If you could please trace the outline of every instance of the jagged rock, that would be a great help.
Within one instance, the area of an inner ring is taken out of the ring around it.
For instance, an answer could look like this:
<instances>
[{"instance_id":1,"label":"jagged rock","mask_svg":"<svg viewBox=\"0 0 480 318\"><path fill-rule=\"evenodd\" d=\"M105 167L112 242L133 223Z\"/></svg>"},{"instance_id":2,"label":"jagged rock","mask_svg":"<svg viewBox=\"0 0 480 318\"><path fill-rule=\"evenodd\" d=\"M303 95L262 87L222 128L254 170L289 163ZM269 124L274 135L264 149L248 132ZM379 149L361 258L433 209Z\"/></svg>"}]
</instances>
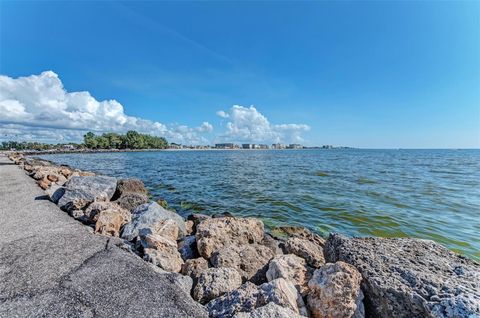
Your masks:
<instances>
[{"instance_id":1,"label":"jagged rock","mask_svg":"<svg viewBox=\"0 0 480 318\"><path fill-rule=\"evenodd\" d=\"M328 263L324 265L319 269L315 270L314 274L308 284L310 291L307 297L307 302L313 318L360 318L365 317L363 303L363 294L360 288L361 276L354 266L339 261L335 263Z\"/></svg>"},{"instance_id":2,"label":"jagged rock","mask_svg":"<svg viewBox=\"0 0 480 318\"><path fill-rule=\"evenodd\" d=\"M274 257L274 253L267 247L259 244L248 244L246 245L228 245L217 251L212 255L211 260L213 266L218 268L221 267L228 267L236 269L241 275L244 281L251 281L256 284L260 284L266 281L265 274L268 268L268 262Z\"/></svg>"},{"instance_id":3,"label":"jagged rock","mask_svg":"<svg viewBox=\"0 0 480 318\"><path fill-rule=\"evenodd\" d=\"M133 240L139 233L139 230L143 228L148 228L152 227L155 223L161 220L172 219L177 223L179 230L179 236L182 237L186 234L185 224L182 217L176 213L165 209L160 206L154 202L149 203L143 204L134 209L132 213L132 221L124 227L122 234L122 238L129 240Z\"/></svg>"},{"instance_id":4,"label":"jagged rock","mask_svg":"<svg viewBox=\"0 0 480 318\"><path fill-rule=\"evenodd\" d=\"M71 177L91 177L97 175L93 172L87 171L76 170L72 172Z\"/></svg>"},{"instance_id":5,"label":"jagged rock","mask_svg":"<svg viewBox=\"0 0 480 318\"><path fill-rule=\"evenodd\" d=\"M53 203L57 204L59 200L63 195L65 191L65 188L61 186L55 185L51 185L45 192L50 199Z\"/></svg>"},{"instance_id":6,"label":"jagged rock","mask_svg":"<svg viewBox=\"0 0 480 318\"><path fill-rule=\"evenodd\" d=\"M295 312L288 308L283 307L271 302L250 312L239 312L235 314L234 318L300 318L304 317Z\"/></svg>"},{"instance_id":7,"label":"jagged rock","mask_svg":"<svg viewBox=\"0 0 480 318\"><path fill-rule=\"evenodd\" d=\"M154 223L151 228L153 234L156 234L167 238L175 242L178 238L179 231L177 223L174 220L170 219L163 219L165 220L160 220Z\"/></svg>"},{"instance_id":8,"label":"jagged rock","mask_svg":"<svg viewBox=\"0 0 480 318\"><path fill-rule=\"evenodd\" d=\"M148 234L144 236L142 233L141 239L141 243L144 249L144 259L153 263L154 264L167 271L174 272L180 272L183 262L181 257L177 250L177 244L173 241L159 235L152 234Z\"/></svg>"},{"instance_id":9,"label":"jagged rock","mask_svg":"<svg viewBox=\"0 0 480 318\"><path fill-rule=\"evenodd\" d=\"M362 276L362 289L365 295L365 308L367 316L380 317L480 317L480 264L452 252L432 241L406 238L350 238L337 234L333 234L328 238L325 248L325 256L328 262L342 261L355 266Z\"/></svg>"},{"instance_id":10,"label":"jagged rock","mask_svg":"<svg viewBox=\"0 0 480 318\"><path fill-rule=\"evenodd\" d=\"M52 182L54 182L58 181L58 176L54 174L49 174L48 176L47 174L47 179Z\"/></svg>"},{"instance_id":11,"label":"jagged rock","mask_svg":"<svg viewBox=\"0 0 480 318\"><path fill-rule=\"evenodd\" d=\"M42 180L38 180L37 184L44 190L48 189L51 183L49 180L45 179L40 179Z\"/></svg>"},{"instance_id":12,"label":"jagged rock","mask_svg":"<svg viewBox=\"0 0 480 318\"><path fill-rule=\"evenodd\" d=\"M311 277L311 272L306 264L305 260L293 254L286 254L277 256L270 261L268 270L266 273L267 280L270 281L280 278L283 278L293 283L294 285L301 294L304 295L308 292L308 282Z\"/></svg>"},{"instance_id":13,"label":"jagged rock","mask_svg":"<svg viewBox=\"0 0 480 318\"><path fill-rule=\"evenodd\" d=\"M290 237L285 243L285 249L287 253L294 254L305 259L308 264L313 267L317 268L321 266L325 263L323 252L323 248L318 244L307 239L302 238L298 237Z\"/></svg>"},{"instance_id":14,"label":"jagged rock","mask_svg":"<svg viewBox=\"0 0 480 318\"><path fill-rule=\"evenodd\" d=\"M271 233L275 238L287 240L290 237L297 237L306 239L315 243L323 247L325 243L325 239L320 236L320 235L313 233L309 230L303 227L295 226L279 226L281 227L276 227L272 229Z\"/></svg>"},{"instance_id":15,"label":"jagged rock","mask_svg":"<svg viewBox=\"0 0 480 318\"><path fill-rule=\"evenodd\" d=\"M65 192L58 202L59 207L67 211L84 208L88 203L95 201L108 201L112 196L116 187L116 178L104 176L86 176L84 177L73 177L64 184Z\"/></svg>"},{"instance_id":16,"label":"jagged rock","mask_svg":"<svg viewBox=\"0 0 480 318\"><path fill-rule=\"evenodd\" d=\"M148 192L144 184L141 180L137 179L122 179L118 180L116 189L115 193L113 197L113 200L120 198L128 193L133 193L146 195Z\"/></svg>"},{"instance_id":17,"label":"jagged rock","mask_svg":"<svg viewBox=\"0 0 480 318\"><path fill-rule=\"evenodd\" d=\"M184 222L186 223L185 224L187 235L192 235L190 234L194 233L194 229L195 225L193 221L189 220L188 220Z\"/></svg>"},{"instance_id":18,"label":"jagged rock","mask_svg":"<svg viewBox=\"0 0 480 318\"><path fill-rule=\"evenodd\" d=\"M180 241L178 243L178 250L181 255L183 260L185 261L189 259L196 258L199 256L199 255L196 244L196 239L194 235L190 235L185 237Z\"/></svg>"},{"instance_id":19,"label":"jagged rock","mask_svg":"<svg viewBox=\"0 0 480 318\"><path fill-rule=\"evenodd\" d=\"M95 233L105 235L111 236L118 237L122 226L127 223L131 220L131 216L130 212L122 208L118 207L118 209L109 209L101 211L96 217L95 229Z\"/></svg>"},{"instance_id":20,"label":"jagged rock","mask_svg":"<svg viewBox=\"0 0 480 318\"><path fill-rule=\"evenodd\" d=\"M280 277L279 279L257 286L249 282L245 283L241 287L215 299L209 302L206 306L211 317L215 318L232 317L239 312L250 312L257 308L265 305L269 303L273 303L289 309L297 314L306 315L308 314L306 307L301 296L297 291L293 284Z\"/></svg>"},{"instance_id":21,"label":"jagged rock","mask_svg":"<svg viewBox=\"0 0 480 318\"><path fill-rule=\"evenodd\" d=\"M204 304L211 300L237 288L241 286L242 282L240 274L234 268L209 268L202 272L199 277L193 292L193 298L203 304Z\"/></svg>"},{"instance_id":22,"label":"jagged rock","mask_svg":"<svg viewBox=\"0 0 480 318\"><path fill-rule=\"evenodd\" d=\"M129 211L133 211L136 208L141 205L149 202L149 198L146 194L136 193L125 193L119 198L114 201L118 204L123 208Z\"/></svg>"},{"instance_id":23,"label":"jagged rock","mask_svg":"<svg viewBox=\"0 0 480 318\"><path fill-rule=\"evenodd\" d=\"M222 296L212 300L206 306L210 317L215 318L226 318L233 317L238 312L248 312L252 311L257 307L258 299L258 287L251 282L247 282L239 288L227 293Z\"/></svg>"},{"instance_id":24,"label":"jagged rock","mask_svg":"<svg viewBox=\"0 0 480 318\"><path fill-rule=\"evenodd\" d=\"M283 253L282 249L280 246L280 244L281 242L268 233L265 233L262 241L261 244L268 247L269 248L277 255L282 255Z\"/></svg>"},{"instance_id":25,"label":"jagged rock","mask_svg":"<svg viewBox=\"0 0 480 318\"><path fill-rule=\"evenodd\" d=\"M242 245L250 243L258 243L262 241L264 233L264 226L262 221L254 218L241 218L225 217L223 218L210 218L205 220L198 225L196 235L198 252L205 258L210 258L214 252L228 245Z\"/></svg>"},{"instance_id":26,"label":"jagged rock","mask_svg":"<svg viewBox=\"0 0 480 318\"><path fill-rule=\"evenodd\" d=\"M99 214L103 211L108 210L113 210L125 215L129 214L128 219L131 220L131 214L126 210L122 208L114 202L106 201L94 201L87 206L82 215L75 217L83 222L92 224L96 222Z\"/></svg>"},{"instance_id":27,"label":"jagged rock","mask_svg":"<svg viewBox=\"0 0 480 318\"><path fill-rule=\"evenodd\" d=\"M65 177L65 178L69 178L70 177L72 173L71 169L70 169L66 167L60 166L59 173Z\"/></svg>"},{"instance_id":28,"label":"jagged rock","mask_svg":"<svg viewBox=\"0 0 480 318\"><path fill-rule=\"evenodd\" d=\"M268 303L273 302L277 304L290 309L295 312L304 316L308 316L308 312L302 297L295 287L292 283L282 278L279 278L263 284L259 288L260 293L259 300L259 305L263 305Z\"/></svg>"},{"instance_id":29,"label":"jagged rock","mask_svg":"<svg viewBox=\"0 0 480 318\"><path fill-rule=\"evenodd\" d=\"M203 258L199 257L201 258L190 259L186 260L184 264L182 266L181 272L183 275L190 276L193 280L194 285L197 283L198 279L202 272L209 268L208 261Z\"/></svg>"},{"instance_id":30,"label":"jagged rock","mask_svg":"<svg viewBox=\"0 0 480 318\"><path fill-rule=\"evenodd\" d=\"M31 177L35 179L36 180L47 179L48 175L52 175L57 173L58 168L56 167L49 166L45 166L41 165L43 166L34 166L31 173Z\"/></svg>"}]
</instances>

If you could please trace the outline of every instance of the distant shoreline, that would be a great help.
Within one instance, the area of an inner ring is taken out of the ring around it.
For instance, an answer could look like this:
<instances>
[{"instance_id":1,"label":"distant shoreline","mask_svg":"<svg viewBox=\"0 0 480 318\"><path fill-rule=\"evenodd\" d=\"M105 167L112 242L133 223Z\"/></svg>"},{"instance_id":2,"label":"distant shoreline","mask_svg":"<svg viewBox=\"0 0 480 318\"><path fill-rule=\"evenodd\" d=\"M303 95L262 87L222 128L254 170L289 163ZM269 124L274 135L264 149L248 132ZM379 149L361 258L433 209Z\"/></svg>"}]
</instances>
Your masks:
<instances>
[{"instance_id":1,"label":"distant shoreline","mask_svg":"<svg viewBox=\"0 0 480 318\"><path fill-rule=\"evenodd\" d=\"M24 155L44 155L53 154L88 153L107 153L130 152L144 152L183 151L287 151L310 150L347 150L347 148L326 149L316 148L290 149L237 149L224 149L210 148L200 149L183 148L181 149L102 149L66 150L52 150L30 151L3 151L6 153L20 153Z\"/></svg>"}]
</instances>

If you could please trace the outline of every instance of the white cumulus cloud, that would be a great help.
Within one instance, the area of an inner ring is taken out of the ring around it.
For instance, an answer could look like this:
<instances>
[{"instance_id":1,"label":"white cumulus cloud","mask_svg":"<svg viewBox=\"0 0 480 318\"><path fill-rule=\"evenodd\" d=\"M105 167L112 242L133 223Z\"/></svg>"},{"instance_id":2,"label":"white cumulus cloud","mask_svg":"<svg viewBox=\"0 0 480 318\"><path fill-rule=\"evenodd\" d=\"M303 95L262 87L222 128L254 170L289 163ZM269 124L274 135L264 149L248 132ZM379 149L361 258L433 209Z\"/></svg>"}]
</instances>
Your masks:
<instances>
[{"instance_id":1,"label":"white cumulus cloud","mask_svg":"<svg viewBox=\"0 0 480 318\"><path fill-rule=\"evenodd\" d=\"M218 137L219 141L246 142L253 142L276 143L280 142L287 143L298 143L303 141L301 134L311 128L307 125L303 124L271 124L267 118L257 110L254 106L246 107L234 104L228 112L218 110L217 115L223 118L230 118L226 125L226 131Z\"/></svg>"},{"instance_id":2,"label":"white cumulus cloud","mask_svg":"<svg viewBox=\"0 0 480 318\"><path fill-rule=\"evenodd\" d=\"M216 112L217 115L223 118L227 118L229 117L228 113L224 112L226 111L220 110Z\"/></svg>"},{"instance_id":3,"label":"white cumulus cloud","mask_svg":"<svg viewBox=\"0 0 480 318\"><path fill-rule=\"evenodd\" d=\"M51 71L47 71L37 75L16 78L0 75L0 139L36 140L53 142L80 141L85 132L92 131L97 133L108 132L116 132L123 133L129 130L133 130L154 135L167 137L168 141L187 144L209 143L202 134L213 131L213 126L207 122L203 122L199 127L190 127L179 125L167 125L149 120L127 115L122 105L115 100L98 101L86 91L80 92L67 92L57 74Z\"/></svg>"}]
</instances>

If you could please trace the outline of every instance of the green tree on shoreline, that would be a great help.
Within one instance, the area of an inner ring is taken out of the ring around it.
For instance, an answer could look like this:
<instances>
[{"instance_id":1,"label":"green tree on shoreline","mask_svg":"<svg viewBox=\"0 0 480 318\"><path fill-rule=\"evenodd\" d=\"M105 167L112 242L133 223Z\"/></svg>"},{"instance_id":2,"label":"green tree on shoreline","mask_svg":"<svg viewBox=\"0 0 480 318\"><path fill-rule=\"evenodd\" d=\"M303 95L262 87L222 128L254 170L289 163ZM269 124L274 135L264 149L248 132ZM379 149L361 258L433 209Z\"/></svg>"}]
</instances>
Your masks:
<instances>
[{"instance_id":1,"label":"green tree on shoreline","mask_svg":"<svg viewBox=\"0 0 480 318\"><path fill-rule=\"evenodd\" d=\"M84 135L84 143L87 148L94 149L164 149L168 147L168 141L163 137L159 137L146 134L141 134L136 131L129 131L124 135L113 133L105 133L98 136L91 132Z\"/></svg>"}]
</instances>

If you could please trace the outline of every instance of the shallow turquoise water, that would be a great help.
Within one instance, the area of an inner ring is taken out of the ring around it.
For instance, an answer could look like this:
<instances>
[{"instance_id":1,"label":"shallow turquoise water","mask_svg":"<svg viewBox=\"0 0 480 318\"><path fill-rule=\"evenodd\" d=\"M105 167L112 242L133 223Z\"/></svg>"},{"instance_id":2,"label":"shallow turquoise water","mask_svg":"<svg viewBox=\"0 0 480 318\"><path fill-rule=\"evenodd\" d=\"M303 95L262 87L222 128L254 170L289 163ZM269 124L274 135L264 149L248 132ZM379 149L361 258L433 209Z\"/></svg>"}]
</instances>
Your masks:
<instances>
[{"instance_id":1,"label":"shallow turquoise water","mask_svg":"<svg viewBox=\"0 0 480 318\"><path fill-rule=\"evenodd\" d=\"M303 225L324 235L333 231L355 236L412 237L432 239L443 244L451 249L480 260L480 150L310 150L260 151L245 150L241 151L175 151L46 155L41 157L60 163L117 177L137 177L143 180L155 199L162 198L184 215L192 211L210 214L228 211L236 215L261 217L268 227L279 225Z\"/></svg>"}]
</instances>

